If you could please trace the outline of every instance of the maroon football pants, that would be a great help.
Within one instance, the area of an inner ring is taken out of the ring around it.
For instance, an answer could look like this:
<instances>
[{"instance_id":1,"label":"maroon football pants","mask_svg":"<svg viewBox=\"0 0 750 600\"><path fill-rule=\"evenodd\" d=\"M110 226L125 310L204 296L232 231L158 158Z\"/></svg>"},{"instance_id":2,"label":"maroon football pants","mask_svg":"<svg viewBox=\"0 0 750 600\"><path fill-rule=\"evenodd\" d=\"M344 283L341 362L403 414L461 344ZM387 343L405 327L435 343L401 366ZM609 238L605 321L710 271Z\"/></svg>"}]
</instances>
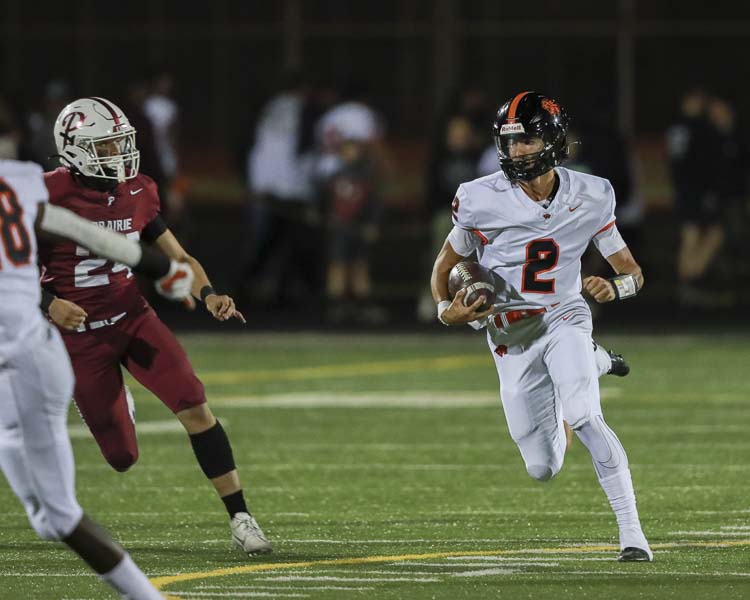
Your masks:
<instances>
[{"instance_id":1,"label":"maroon football pants","mask_svg":"<svg viewBox=\"0 0 750 600\"><path fill-rule=\"evenodd\" d=\"M128 410L121 366L125 366L135 379L155 395L174 413L200 405L206 402L203 385L196 376L185 352L173 334L159 319L152 309L148 309L134 316L129 315L112 325L85 332L66 332L63 338L72 362L76 380L74 392L75 403L84 421L91 431L108 463L118 471L125 471L135 463L138 457L138 450L134 424Z\"/></svg>"}]
</instances>

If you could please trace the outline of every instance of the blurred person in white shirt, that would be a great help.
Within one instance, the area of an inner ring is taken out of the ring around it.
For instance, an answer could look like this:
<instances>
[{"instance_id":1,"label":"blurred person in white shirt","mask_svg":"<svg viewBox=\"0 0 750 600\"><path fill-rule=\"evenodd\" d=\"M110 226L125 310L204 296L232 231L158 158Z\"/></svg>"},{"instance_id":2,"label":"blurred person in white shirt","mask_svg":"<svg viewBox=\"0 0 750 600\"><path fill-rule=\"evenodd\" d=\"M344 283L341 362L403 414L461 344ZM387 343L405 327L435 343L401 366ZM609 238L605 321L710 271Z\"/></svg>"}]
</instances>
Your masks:
<instances>
[{"instance_id":1,"label":"blurred person in white shirt","mask_svg":"<svg viewBox=\"0 0 750 600\"><path fill-rule=\"evenodd\" d=\"M252 247L241 274L240 290L243 294L268 303L276 307L314 296L318 287L319 255L317 237L319 217L311 178L312 160L312 149L304 148L302 142L304 113L308 105L309 95L308 86L297 71L284 74L280 91L265 104L257 122L254 142L247 156L246 173L250 195L248 209L250 238Z\"/></svg>"},{"instance_id":2,"label":"blurred person in white shirt","mask_svg":"<svg viewBox=\"0 0 750 600\"><path fill-rule=\"evenodd\" d=\"M143 110L150 121L152 126L157 150L163 172L168 180L174 178L178 171L178 154L177 149L179 110L178 104L172 97L174 82L173 76L169 72L163 71L155 75L152 80L152 87L151 92L143 103Z\"/></svg>"}]
</instances>

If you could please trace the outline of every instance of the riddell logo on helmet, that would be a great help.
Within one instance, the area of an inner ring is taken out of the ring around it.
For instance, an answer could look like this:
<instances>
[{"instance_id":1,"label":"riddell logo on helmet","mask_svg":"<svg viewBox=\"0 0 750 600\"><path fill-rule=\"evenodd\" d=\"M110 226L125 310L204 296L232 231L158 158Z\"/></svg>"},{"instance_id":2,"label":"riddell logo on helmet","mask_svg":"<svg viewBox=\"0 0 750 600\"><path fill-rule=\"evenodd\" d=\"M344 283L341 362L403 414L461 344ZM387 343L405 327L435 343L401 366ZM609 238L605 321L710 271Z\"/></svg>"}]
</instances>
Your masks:
<instances>
[{"instance_id":1,"label":"riddell logo on helmet","mask_svg":"<svg viewBox=\"0 0 750 600\"><path fill-rule=\"evenodd\" d=\"M541 103L542 108L544 109L552 115L555 116L559 115L561 111L559 106L553 99L545 98Z\"/></svg>"},{"instance_id":2,"label":"riddell logo on helmet","mask_svg":"<svg viewBox=\"0 0 750 600\"><path fill-rule=\"evenodd\" d=\"M506 123L501 126L500 131L500 135L507 135L521 133L526 133L522 123Z\"/></svg>"}]
</instances>

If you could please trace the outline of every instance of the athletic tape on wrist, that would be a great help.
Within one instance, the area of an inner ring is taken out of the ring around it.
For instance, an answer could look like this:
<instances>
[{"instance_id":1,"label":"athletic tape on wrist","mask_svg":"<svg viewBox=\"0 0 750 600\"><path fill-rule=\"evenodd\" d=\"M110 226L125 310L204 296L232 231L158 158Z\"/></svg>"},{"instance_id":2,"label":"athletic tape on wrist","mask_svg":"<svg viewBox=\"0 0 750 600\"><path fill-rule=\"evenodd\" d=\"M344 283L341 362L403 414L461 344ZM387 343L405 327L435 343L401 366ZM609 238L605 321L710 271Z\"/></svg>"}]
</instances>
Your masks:
<instances>
[{"instance_id":1,"label":"athletic tape on wrist","mask_svg":"<svg viewBox=\"0 0 750 600\"><path fill-rule=\"evenodd\" d=\"M609 279L609 280L613 285L617 299L620 300L635 296L639 291L636 277L630 273L626 275L619 275Z\"/></svg>"},{"instance_id":2,"label":"athletic tape on wrist","mask_svg":"<svg viewBox=\"0 0 750 600\"><path fill-rule=\"evenodd\" d=\"M437 317L440 322L448 327L449 324L444 321L442 317L443 312L451 305L451 301L443 300L438 303L437 308Z\"/></svg>"}]
</instances>

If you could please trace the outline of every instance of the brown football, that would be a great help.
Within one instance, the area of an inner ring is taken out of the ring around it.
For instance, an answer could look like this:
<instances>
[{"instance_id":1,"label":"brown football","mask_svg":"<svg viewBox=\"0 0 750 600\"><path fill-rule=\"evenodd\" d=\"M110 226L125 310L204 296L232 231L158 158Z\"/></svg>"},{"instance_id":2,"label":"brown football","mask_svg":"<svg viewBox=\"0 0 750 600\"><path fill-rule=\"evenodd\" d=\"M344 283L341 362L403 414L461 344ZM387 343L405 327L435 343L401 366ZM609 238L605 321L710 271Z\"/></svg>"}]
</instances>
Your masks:
<instances>
[{"instance_id":1,"label":"brown football","mask_svg":"<svg viewBox=\"0 0 750 600\"><path fill-rule=\"evenodd\" d=\"M495 277L490 270L474 261L461 261L453 267L449 274L448 287L449 294L452 299L461 289L468 289L464 299L464 305L469 306L480 298L484 298L484 302L480 305L479 310L483 311L489 309L496 300Z\"/></svg>"}]
</instances>

